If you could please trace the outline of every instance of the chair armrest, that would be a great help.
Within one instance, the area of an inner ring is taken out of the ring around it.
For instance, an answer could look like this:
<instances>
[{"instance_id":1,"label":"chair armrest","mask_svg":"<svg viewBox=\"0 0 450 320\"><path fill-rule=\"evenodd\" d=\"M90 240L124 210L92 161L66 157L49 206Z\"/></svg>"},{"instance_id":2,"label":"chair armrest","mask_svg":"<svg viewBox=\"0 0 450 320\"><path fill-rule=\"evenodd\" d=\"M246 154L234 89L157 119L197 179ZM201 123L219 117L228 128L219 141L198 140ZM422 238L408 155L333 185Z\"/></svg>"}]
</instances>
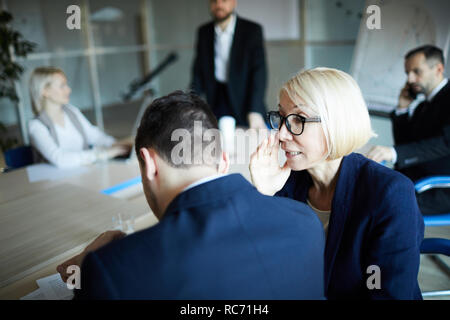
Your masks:
<instances>
[{"instance_id":1,"label":"chair armrest","mask_svg":"<svg viewBox=\"0 0 450 320\"><path fill-rule=\"evenodd\" d=\"M427 227L442 226L449 226L450 224L450 214L438 214L436 215L429 215L423 216L425 226Z\"/></svg>"},{"instance_id":2,"label":"chair armrest","mask_svg":"<svg viewBox=\"0 0 450 320\"><path fill-rule=\"evenodd\" d=\"M450 241L449 239L437 238L427 238L422 241L420 252L423 254L443 254L449 256L450 256Z\"/></svg>"},{"instance_id":3,"label":"chair armrest","mask_svg":"<svg viewBox=\"0 0 450 320\"><path fill-rule=\"evenodd\" d=\"M421 193L427 190L434 188L450 188L450 176L430 176L432 177L428 177L418 180L415 184L415 189L417 193Z\"/></svg>"}]
</instances>

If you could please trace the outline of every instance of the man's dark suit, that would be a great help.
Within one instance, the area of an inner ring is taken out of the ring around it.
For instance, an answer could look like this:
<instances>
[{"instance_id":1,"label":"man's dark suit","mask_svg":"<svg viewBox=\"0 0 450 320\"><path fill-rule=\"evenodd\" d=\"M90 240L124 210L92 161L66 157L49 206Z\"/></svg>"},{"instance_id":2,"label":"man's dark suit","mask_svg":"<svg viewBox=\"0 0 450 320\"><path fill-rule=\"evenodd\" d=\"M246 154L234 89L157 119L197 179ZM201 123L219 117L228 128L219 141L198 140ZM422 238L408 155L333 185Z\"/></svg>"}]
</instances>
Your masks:
<instances>
[{"instance_id":1,"label":"man's dark suit","mask_svg":"<svg viewBox=\"0 0 450 320\"><path fill-rule=\"evenodd\" d=\"M321 299L324 295L324 271L323 267L324 243L323 226L316 216L307 206L293 200L263 196L239 174L232 174L194 187L179 194L170 204L161 220L157 225L114 242L86 256L81 269L81 289L77 290L75 298L82 299Z\"/></svg>"},{"instance_id":2,"label":"man's dark suit","mask_svg":"<svg viewBox=\"0 0 450 320\"><path fill-rule=\"evenodd\" d=\"M256 112L260 113L264 116L266 110L264 101L265 97L266 81L267 76L265 54L262 28L259 24L237 17L229 59L228 79L227 84L231 111L236 120L237 125L248 125L247 116L248 112ZM196 54L193 67L192 89L197 93L206 95L207 102L211 105L214 111L217 104L217 89L215 75L215 63L214 44L215 34L214 23L210 22L200 27L197 36Z\"/></svg>"},{"instance_id":3,"label":"man's dark suit","mask_svg":"<svg viewBox=\"0 0 450 320\"><path fill-rule=\"evenodd\" d=\"M421 178L434 175L450 175L450 82L448 82L433 98L430 102L423 102L416 108L410 120L407 113L397 116L394 111L392 114L395 149L397 153L397 161L395 168L406 175L414 181ZM422 196L433 195L436 203L436 210L445 212L446 208L450 211L450 190L441 190L426 191ZM424 213L432 213L425 208L421 205L421 208ZM419 199L419 206L421 203L420 196ZM447 203L441 203L446 200Z\"/></svg>"}]
</instances>

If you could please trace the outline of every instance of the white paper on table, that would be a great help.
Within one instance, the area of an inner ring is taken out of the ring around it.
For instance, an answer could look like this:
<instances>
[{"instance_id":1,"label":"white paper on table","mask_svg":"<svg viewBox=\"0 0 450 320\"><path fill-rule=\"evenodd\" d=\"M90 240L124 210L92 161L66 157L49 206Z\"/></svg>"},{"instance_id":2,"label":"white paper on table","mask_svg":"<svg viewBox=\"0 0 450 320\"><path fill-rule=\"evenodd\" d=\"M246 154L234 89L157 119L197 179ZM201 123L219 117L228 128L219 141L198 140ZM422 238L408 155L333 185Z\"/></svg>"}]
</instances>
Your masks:
<instances>
[{"instance_id":1,"label":"white paper on table","mask_svg":"<svg viewBox=\"0 0 450 320\"><path fill-rule=\"evenodd\" d=\"M70 177L72 176L79 175L88 171L88 167L82 167L62 169L46 163L37 164L26 167L29 182L31 183L46 180L57 180Z\"/></svg>"},{"instance_id":2,"label":"white paper on table","mask_svg":"<svg viewBox=\"0 0 450 320\"><path fill-rule=\"evenodd\" d=\"M72 290L68 289L66 283L62 281L60 274L59 273L43 278L39 279L36 281L40 289L45 297L45 300L68 300L72 299L74 295Z\"/></svg>"},{"instance_id":3,"label":"white paper on table","mask_svg":"<svg viewBox=\"0 0 450 320\"><path fill-rule=\"evenodd\" d=\"M44 294L41 289L38 289L34 291L19 299L22 300L46 300L46 298Z\"/></svg>"}]
</instances>

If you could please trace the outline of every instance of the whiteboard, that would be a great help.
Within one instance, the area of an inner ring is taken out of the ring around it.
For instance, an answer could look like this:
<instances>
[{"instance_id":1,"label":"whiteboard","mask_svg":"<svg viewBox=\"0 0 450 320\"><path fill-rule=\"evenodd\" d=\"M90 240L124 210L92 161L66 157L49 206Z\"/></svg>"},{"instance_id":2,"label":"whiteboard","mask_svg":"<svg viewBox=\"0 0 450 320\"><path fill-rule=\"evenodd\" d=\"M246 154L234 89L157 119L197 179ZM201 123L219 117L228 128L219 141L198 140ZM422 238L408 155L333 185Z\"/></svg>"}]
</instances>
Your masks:
<instances>
[{"instance_id":1,"label":"whiteboard","mask_svg":"<svg viewBox=\"0 0 450 320\"><path fill-rule=\"evenodd\" d=\"M364 15L362 19L352 63L351 73L360 86L369 109L374 110L388 112L392 111L398 103L398 96L406 81L406 75L404 69L404 55L412 49L425 44L433 44L443 49L446 67L445 76L450 74L449 64L447 60L450 42L450 0L367 0L365 8L373 3L381 8L381 30L369 30L366 25L367 18L366 9L364 9Z\"/></svg>"},{"instance_id":2,"label":"whiteboard","mask_svg":"<svg viewBox=\"0 0 450 320\"><path fill-rule=\"evenodd\" d=\"M261 24L264 30L264 36L265 40L296 40L300 38L299 7L297 0L238 0L236 10L237 14L245 18L258 23Z\"/></svg>"}]
</instances>

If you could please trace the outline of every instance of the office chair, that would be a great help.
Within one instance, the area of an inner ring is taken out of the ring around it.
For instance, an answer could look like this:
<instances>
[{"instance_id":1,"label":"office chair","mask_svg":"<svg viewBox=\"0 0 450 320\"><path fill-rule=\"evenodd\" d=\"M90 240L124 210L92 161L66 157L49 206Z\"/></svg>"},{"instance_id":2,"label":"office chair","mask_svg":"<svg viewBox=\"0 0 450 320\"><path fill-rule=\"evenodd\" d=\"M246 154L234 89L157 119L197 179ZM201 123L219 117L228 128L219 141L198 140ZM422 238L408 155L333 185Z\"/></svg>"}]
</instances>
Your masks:
<instances>
[{"instance_id":1,"label":"office chair","mask_svg":"<svg viewBox=\"0 0 450 320\"><path fill-rule=\"evenodd\" d=\"M446 272L449 277L450 275L450 269L447 264L435 255L440 254L450 256L450 239L434 238L427 238L422 241L420 250L421 254L432 254L431 258L435 260L435 262L439 264L442 269ZM425 297L450 296L450 290L443 290L439 291L423 292L421 296Z\"/></svg>"},{"instance_id":2,"label":"office chair","mask_svg":"<svg viewBox=\"0 0 450 320\"><path fill-rule=\"evenodd\" d=\"M434 188L450 188L450 176L432 176L421 179L415 183L415 189L417 193L421 193ZM425 226L450 226L450 211L449 213L434 215L428 216L430 215L424 215L424 220Z\"/></svg>"},{"instance_id":3,"label":"office chair","mask_svg":"<svg viewBox=\"0 0 450 320\"><path fill-rule=\"evenodd\" d=\"M421 254L430 254L431 259L437 264L450 276L450 268L438 255L439 253L450 257L450 240L439 238L427 238L422 241L421 250ZM415 189L418 194L434 188L450 188L450 176L430 176L432 177L427 177L420 180L415 183ZM450 226L450 213L443 213L445 214L429 215L423 215L425 226L429 227L442 226ZM425 292L421 295L424 297L430 297L450 295L450 290Z\"/></svg>"},{"instance_id":4,"label":"office chair","mask_svg":"<svg viewBox=\"0 0 450 320\"><path fill-rule=\"evenodd\" d=\"M33 163L33 151L31 146L23 146L12 149L10 149L4 152L5 163L7 167L6 170L7 171L20 168L29 165Z\"/></svg>"}]
</instances>

